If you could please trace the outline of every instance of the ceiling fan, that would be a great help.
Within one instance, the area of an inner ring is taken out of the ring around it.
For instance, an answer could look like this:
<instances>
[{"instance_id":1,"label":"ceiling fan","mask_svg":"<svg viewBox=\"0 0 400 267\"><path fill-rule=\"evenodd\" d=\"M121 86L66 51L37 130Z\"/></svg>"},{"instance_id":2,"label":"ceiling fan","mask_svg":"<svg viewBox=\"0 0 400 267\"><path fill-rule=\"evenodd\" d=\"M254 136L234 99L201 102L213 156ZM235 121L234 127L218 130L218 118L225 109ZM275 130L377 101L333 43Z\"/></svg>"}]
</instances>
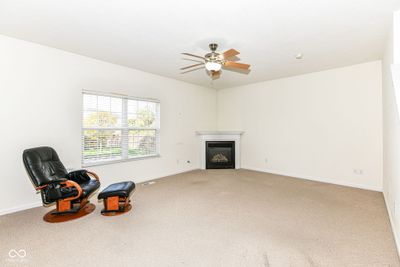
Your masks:
<instances>
[{"instance_id":1,"label":"ceiling fan","mask_svg":"<svg viewBox=\"0 0 400 267\"><path fill-rule=\"evenodd\" d=\"M209 74L213 78L219 77L222 67L229 69L230 68L234 68L244 70L248 70L251 65L240 63L233 61L227 60L241 53L234 49L230 49L222 53L215 52L218 46L215 42L208 45L212 53L208 53L204 56L200 56L188 53L181 53L184 55L201 59L204 61L197 64L192 65L181 68L181 70L187 70L196 67L204 66ZM198 68L191 70L196 70L200 68Z\"/></svg>"}]
</instances>

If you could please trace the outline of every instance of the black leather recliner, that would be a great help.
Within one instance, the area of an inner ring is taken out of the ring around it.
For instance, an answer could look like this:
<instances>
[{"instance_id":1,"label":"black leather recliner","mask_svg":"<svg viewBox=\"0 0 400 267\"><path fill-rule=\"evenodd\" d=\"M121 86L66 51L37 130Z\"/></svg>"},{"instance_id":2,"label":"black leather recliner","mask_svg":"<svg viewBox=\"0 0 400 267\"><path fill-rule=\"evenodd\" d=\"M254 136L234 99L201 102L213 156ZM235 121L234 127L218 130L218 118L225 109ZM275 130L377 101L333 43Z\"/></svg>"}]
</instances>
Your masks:
<instances>
[{"instance_id":1,"label":"black leather recliner","mask_svg":"<svg viewBox=\"0 0 400 267\"><path fill-rule=\"evenodd\" d=\"M83 170L68 172L60 160L55 150L50 147L38 147L29 149L23 151L23 161L26 169L36 190L40 191L42 198L43 204L47 205L56 202L57 206L56 210L51 211L44 216L44 221L55 222L65 221L81 217L92 212L95 208L94 204L89 203L88 199L100 186L99 178L95 173Z\"/></svg>"}]
</instances>

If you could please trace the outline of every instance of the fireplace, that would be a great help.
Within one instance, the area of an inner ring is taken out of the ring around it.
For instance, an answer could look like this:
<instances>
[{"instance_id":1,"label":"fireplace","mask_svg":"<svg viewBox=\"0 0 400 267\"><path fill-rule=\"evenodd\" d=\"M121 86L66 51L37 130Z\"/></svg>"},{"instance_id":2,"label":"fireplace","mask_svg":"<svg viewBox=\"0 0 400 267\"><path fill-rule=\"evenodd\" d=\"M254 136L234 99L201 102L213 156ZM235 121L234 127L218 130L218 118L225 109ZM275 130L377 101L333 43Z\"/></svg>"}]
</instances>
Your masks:
<instances>
[{"instance_id":1,"label":"fireplace","mask_svg":"<svg viewBox=\"0 0 400 267\"><path fill-rule=\"evenodd\" d=\"M235 141L206 141L206 169L235 169Z\"/></svg>"},{"instance_id":2,"label":"fireplace","mask_svg":"<svg viewBox=\"0 0 400 267\"><path fill-rule=\"evenodd\" d=\"M208 157L207 155L208 147L207 143L213 143L211 142L219 143L223 143L228 142L232 147L230 158L226 158L232 162L228 163L225 162L224 164L220 161L227 161L220 155L216 157L213 161L217 161L215 165L219 165L219 169L223 164L225 168L230 168L241 169L241 152L240 154L241 146L241 135L245 132L241 131L195 131L199 138L199 153L200 151L199 160L199 168L203 170L207 168L215 168L207 165ZM226 150L226 146L221 148ZM211 150L215 151L215 147ZM221 154L223 155L226 157L226 154Z\"/></svg>"}]
</instances>

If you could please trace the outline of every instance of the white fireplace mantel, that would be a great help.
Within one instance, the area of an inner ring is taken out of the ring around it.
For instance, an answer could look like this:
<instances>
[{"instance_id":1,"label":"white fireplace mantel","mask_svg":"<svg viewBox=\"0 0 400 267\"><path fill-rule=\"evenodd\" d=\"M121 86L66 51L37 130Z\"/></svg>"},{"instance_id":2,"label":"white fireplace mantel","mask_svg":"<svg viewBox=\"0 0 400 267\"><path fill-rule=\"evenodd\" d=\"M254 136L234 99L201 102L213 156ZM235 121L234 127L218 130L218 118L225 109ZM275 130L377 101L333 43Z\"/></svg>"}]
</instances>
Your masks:
<instances>
[{"instance_id":1,"label":"white fireplace mantel","mask_svg":"<svg viewBox=\"0 0 400 267\"><path fill-rule=\"evenodd\" d=\"M240 148L240 143L241 135L245 132L241 131L196 131L196 133L199 137L200 141L200 169L206 169L206 141L235 141L235 169L240 169L241 164L240 163L240 157L241 153Z\"/></svg>"}]
</instances>

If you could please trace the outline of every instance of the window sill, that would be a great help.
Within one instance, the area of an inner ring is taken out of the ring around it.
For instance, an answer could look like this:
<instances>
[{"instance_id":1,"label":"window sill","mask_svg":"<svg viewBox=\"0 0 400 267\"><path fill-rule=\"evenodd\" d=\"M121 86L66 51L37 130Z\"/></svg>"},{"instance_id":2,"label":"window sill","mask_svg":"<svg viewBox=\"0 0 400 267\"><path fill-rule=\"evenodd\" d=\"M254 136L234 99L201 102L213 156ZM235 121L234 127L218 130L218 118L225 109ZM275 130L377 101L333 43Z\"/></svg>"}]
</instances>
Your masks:
<instances>
[{"instance_id":1,"label":"window sill","mask_svg":"<svg viewBox=\"0 0 400 267\"><path fill-rule=\"evenodd\" d=\"M145 160L145 159L158 158L162 156L159 154L153 154L155 155L140 156L127 159L113 160L97 162L87 163L82 163L82 167L90 167L106 165L120 163L128 162L132 161Z\"/></svg>"}]
</instances>

